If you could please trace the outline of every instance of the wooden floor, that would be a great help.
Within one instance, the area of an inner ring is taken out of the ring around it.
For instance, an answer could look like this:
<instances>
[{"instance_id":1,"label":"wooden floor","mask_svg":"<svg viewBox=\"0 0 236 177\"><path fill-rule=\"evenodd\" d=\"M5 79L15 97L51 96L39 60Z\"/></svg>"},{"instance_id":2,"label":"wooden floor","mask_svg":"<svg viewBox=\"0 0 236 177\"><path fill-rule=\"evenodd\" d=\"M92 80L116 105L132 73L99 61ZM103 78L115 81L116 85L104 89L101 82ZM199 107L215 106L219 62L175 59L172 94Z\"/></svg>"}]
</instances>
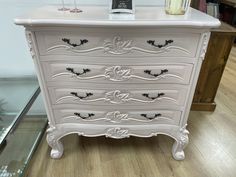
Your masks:
<instances>
[{"instance_id":1,"label":"wooden floor","mask_svg":"<svg viewBox=\"0 0 236 177\"><path fill-rule=\"evenodd\" d=\"M149 139L133 138L121 140L116 140L101 138L91 138L79 137L75 135L70 135L64 138L65 150L62 160L52 160L49 156L50 150L44 138L33 159L27 174L28 177L173 177L236 177L236 48L233 48L216 98L217 107L214 113L204 112L191 112L189 117L188 128L190 132L190 142L186 149L186 159L183 161L174 161L171 155L171 150L173 141L171 138L161 135Z\"/></svg>"}]
</instances>

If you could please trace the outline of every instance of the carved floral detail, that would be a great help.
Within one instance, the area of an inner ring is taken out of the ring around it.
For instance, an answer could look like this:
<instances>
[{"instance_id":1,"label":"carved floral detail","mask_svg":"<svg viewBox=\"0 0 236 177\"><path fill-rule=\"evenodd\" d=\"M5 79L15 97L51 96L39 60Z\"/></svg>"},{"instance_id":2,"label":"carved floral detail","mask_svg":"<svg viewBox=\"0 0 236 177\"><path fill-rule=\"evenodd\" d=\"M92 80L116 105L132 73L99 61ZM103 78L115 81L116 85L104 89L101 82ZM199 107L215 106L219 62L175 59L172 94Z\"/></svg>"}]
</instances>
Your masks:
<instances>
[{"instance_id":1,"label":"carved floral detail","mask_svg":"<svg viewBox=\"0 0 236 177\"><path fill-rule=\"evenodd\" d=\"M115 54L116 55L120 55L128 53L132 50L132 42L134 41L130 40L121 40L123 39L119 36L115 36L117 37L114 37L112 41L105 41L104 46L104 52L107 53Z\"/></svg>"},{"instance_id":2,"label":"carved floral detail","mask_svg":"<svg viewBox=\"0 0 236 177\"><path fill-rule=\"evenodd\" d=\"M88 53L96 51L103 50L105 54L121 55L129 53L134 51L138 51L144 53L152 54L156 54L168 52L172 50L178 50L184 53L189 54L190 54L190 51L186 49L179 46L175 46L173 45L167 46L167 44L172 43L172 40L166 40L164 45L157 45L154 50L144 49L146 48L141 48L133 44L133 40L123 40L121 36L115 36L111 39L104 40L104 43L100 46L95 47L86 49L79 49L75 47L78 44L73 44L69 43L67 38L66 44L61 45L61 44L53 46L48 48L47 51L48 52L62 48L63 48L72 52L77 53Z\"/></svg>"},{"instance_id":3,"label":"carved floral detail","mask_svg":"<svg viewBox=\"0 0 236 177\"><path fill-rule=\"evenodd\" d=\"M47 140L50 145L55 146L56 144L56 138L54 133L56 129L55 125L54 127L49 121L48 125L49 123L49 127L46 132L47 132Z\"/></svg>"},{"instance_id":4,"label":"carved floral detail","mask_svg":"<svg viewBox=\"0 0 236 177\"><path fill-rule=\"evenodd\" d=\"M25 33L28 45L28 47L29 47L32 58L35 59L36 55L36 53L33 46L33 36L32 32L28 31L25 32Z\"/></svg>"},{"instance_id":5,"label":"carved floral detail","mask_svg":"<svg viewBox=\"0 0 236 177\"><path fill-rule=\"evenodd\" d=\"M115 66L107 68L105 70L105 77L110 80L115 81L122 81L127 80L131 78L131 69L125 69L120 66Z\"/></svg>"},{"instance_id":6,"label":"carved floral detail","mask_svg":"<svg viewBox=\"0 0 236 177\"><path fill-rule=\"evenodd\" d=\"M47 129L47 133L51 133L56 130L56 127L51 124L51 122L48 122L49 128Z\"/></svg>"},{"instance_id":7,"label":"carved floral detail","mask_svg":"<svg viewBox=\"0 0 236 177\"><path fill-rule=\"evenodd\" d=\"M123 121L123 120L127 120L128 118L128 114L122 114L118 111L114 111L116 112L111 112L107 113L106 118L108 121L115 123L119 123Z\"/></svg>"},{"instance_id":8,"label":"carved floral detail","mask_svg":"<svg viewBox=\"0 0 236 177\"><path fill-rule=\"evenodd\" d=\"M201 51L200 55L200 59L203 60L204 60L206 52L207 52L208 43L210 35L210 33L204 33L203 36L203 42Z\"/></svg>"},{"instance_id":9,"label":"carved floral detail","mask_svg":"<svg viewBox=\"0 0 236 177\"><path fill-rule=\"evenodd\" d=\"M188 137L189 131L186 129L187 125L187 123L184 127L180 128L180 143L182 146L186 146L184 145L188 144L189 138Z\"/></svg>"},{"instance_id":10,"label":"carved floral detail","mask_svg":"<svg viewBox=\"0 0 236 177\"><path fill-rule=\"evenodd\" d=\"M129 137L128 130L129 129L125 129L117 127L115 128L111 128L107 130L106 137L118 139L127 138Z\"/></svg>"},{"instance_id":11,"label":"carved floral detail","mask_svg":"<svg viewBox=\"0 0 236 177\"><path fill-rule=\"evenodd\" d=\"M102 116L98 115L95 114L97 113L87 113L89 116L85 117L79 116L77 116L82 114L78 113L75 113L71 115L63 117L61 123L66 123L63 121L66 121L68 119L70 119L78 121L90 122L103 121L107 121L113 123L120 123L124 121L145 122L143 123L151 122L155 120L158 120L159 118L164 119L169 121L173 121L173 118L161 114L157 112L158 113L152 113L148 114L144 113L136 114L121 113L120 111L114 111L112 112L106 112L102 113ZM91 116L89 115L93 115Z\"/></svg>"},{"instance_id":12,"label":"carved floral detail","mask_svg":"<svg viewBox=\"0 0 236 177\"><path fill-rule=\"evenodd\" d=\"M56 138L54 134L48 133L47 138L48 145L49 144L52 146L56 146Z\"/></svg>"},{"instance_id":13,"label":"carved floral detail","mask_svg":"<svg viewBox=\"0 0 236 177\"><path fill-rule=\"evenodd\" d=\"M132 69L125 66L112 66L110 67L102 68L99 74L93 75L93 70L91 69L92 74L89 76L84 75L77 73L73 70L76 70L73 68L67 68L66 71L60 72L56 74L52 75L52 77L53 79L64 75L68 75L72 77L74 77L81 80L89 80L101 78L104 78L111 81L118 82L126 81L133 78L148 81L156 81L166 77L172 77L182 81L185 79L181 76L177 75L173 73L167 73L168 70L167 69L161 70L161 73L157 75L151 73L151 70L144 70L143 72L149 75L143 77L141 73L136 75L137 74L132 74ZM69 72L68 73L68 69L71 71ZM87 71L89 70L90 72L90 69L87 69ZM105 69L105 73L104 71Z\"/></svg>"},{"instance_id":14,"label":"carved floral detail","mask_svg":"<svg viewBox=\"0 0 236 177\"><path fill-rule=\"evenodd\" d=\"M173 146L172 149L172 153L173 157L177 160L183 160L185 157L184 149L188 143L189 142L188 135L189 133L187 129L186 130L187 123L186 125L179 129L178 136L176 137L176 141Z\"/></svg>"},{"instance_id":15,"label":"carved floral detail","mask_svg":"<svg viewBox=\"0 0 236 177\"><path fill-rule=\"evenodd\" d=\"M47 130L47 139L46 137L49 146L52 148L51 153L51 157L57 159L61 157L63 153L63 146L59 139L60 139L60 134L63 132L58 131L56 127L50 124L50 123L49 121L49 126L50 126Z\"/></svg>"},{"instance_id":16,"label":"carved floral detail","mask_svg":"<svg viewBox=\"0 0 236 177\"><path fill-rule=\"evenodd\" d=\"M145 99L136 98L134 93L133 98L132 96L132 92L125 92L125 93L119 90L112 90L114 91L109 91L104 93L104 97L103 95L99 97L92 93L86 93L86 96L78 96L78 93L76 92L70 92L70 94L59 98L56 101L56 103L58 103L64 100L69 99L73 99L73 101L80 102L89 103L102 101L107 102L114 104L120 104L130 102L153 103L159 100L165 99L171 101L175 103L177 102L177 99L174 98L167 95L164 94L166 93L156 93L157 96L150 96L150 94L148 93L144 93L139 96L141 96ZM89 99L90 96L94 96Z\"/></svg>"},{"instance_id":17,"label":"carved floral detail","mask_svg":"<svg viewBox=\"0 0 236 177\"><path fill-rule=\"evenodd\" d=\"M129 93L120 93L122 92L118 90L114 90L116 91L113 91L106 93L105 97L108 101L109 99L109 102L116 104L118 104L129 101L130 100L129 97Z\"/></svg>"}]
</instances>

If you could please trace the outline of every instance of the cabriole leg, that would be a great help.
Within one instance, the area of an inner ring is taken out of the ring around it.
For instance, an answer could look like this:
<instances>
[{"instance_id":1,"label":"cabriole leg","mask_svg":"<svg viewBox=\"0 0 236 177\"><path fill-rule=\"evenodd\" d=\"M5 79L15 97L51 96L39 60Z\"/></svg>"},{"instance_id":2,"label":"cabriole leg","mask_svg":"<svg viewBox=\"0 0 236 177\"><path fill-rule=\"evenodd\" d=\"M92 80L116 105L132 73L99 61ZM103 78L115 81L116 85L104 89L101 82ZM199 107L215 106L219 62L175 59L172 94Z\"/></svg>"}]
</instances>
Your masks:
<instances>
[{"instance_id":1,"label":"cabriole leg","mask_svg":"<svg viewBox=\"0 0 236 177\"><path fill-rule=\"evenodd\" d=\"M51 153L52 154L50 154L53 159L57 159L61 158L61 157L63 154L64 149L62 144L60 140L58 139L60 138L58 133L57 132L55 128L49 128L47 131L47 139L48 145L52 148Z\"/></svg>"},{"instance_id":2,"label":"cabriole leg","mask_svg":"<svg viewBox=\"0 0 236 177\"><path fill-rule=\"evenodd\" d=\"M179 136L177 138L175 143L173 144L172 151L173 158L176 160L184 160L185 156L184 149L187 145L189 141L188 135L189 133L187 129L186 131L186 126L182 128L181 127L179 134Z\"/></svg>"}]
</instances>

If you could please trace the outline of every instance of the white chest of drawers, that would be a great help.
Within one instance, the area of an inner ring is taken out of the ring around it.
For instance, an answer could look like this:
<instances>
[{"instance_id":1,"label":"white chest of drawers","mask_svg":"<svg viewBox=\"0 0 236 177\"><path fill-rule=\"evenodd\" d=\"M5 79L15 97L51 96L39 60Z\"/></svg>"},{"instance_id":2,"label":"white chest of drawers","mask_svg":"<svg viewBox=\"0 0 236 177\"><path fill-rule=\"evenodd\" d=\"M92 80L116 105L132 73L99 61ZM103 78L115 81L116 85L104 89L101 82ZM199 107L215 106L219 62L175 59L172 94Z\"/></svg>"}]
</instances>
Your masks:
<instances>
[{"instance_id":1,"label":"white chest of drawers","mask_svg":"<svg viewBox=\"0 0 236 177\"><path fill-rule=\"evenodd\" d=\"M68 12L59 12L56 7L47 7L36 10L28 15L15 19L16 24L25 26L27 38L32 56L34 60L47 111L49 122L49 126L47 138L48 144L52 147L51 158L60 158L63 153L63 146L60 140L63 136L73 133L89 137L102 136L119 139L132 136L145 137L151 137L162 133L175 139L172 151L173 157L177 160L182 160L185 156L183 150L188 142L188 132L186 126L195 87L210 35L210 28L217 27L221 24L218 20L192 9L185 16L174 16L166 15L162 7L137 7L135 16L129 14L125 20L119 19L123 16L108 14L108 7L82 7L84 13L78 14L72 14Z\"/></svg>"}]
</instances>

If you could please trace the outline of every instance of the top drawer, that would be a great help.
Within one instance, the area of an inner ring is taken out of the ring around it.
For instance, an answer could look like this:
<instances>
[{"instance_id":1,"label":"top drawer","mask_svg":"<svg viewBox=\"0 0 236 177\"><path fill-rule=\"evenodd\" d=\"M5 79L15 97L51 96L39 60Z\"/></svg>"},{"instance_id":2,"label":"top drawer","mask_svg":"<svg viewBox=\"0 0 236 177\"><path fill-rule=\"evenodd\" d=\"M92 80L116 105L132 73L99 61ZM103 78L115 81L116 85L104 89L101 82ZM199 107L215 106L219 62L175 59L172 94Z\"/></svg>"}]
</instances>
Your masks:
<instances>
[{"instance_id":1,"label":"top drawer","mask_svg":"<svg viewBox=\"0 0 236 177\"><path fill-rule=\"evenodd\" d=\"M76 31L42 31L36 32L36 38L38 43L39 51L40 55L75 55L98 56L115 56L138 57L150 56L171 57L190 57L192 58L196 56L200 34L194 33L176 33L172 34L156 32L159 30L145 30L147 29L139 30L118 30L114 29L114 30L99 29L93 28L95 29L79 29Z\"/></svg>"}]
</instances>

